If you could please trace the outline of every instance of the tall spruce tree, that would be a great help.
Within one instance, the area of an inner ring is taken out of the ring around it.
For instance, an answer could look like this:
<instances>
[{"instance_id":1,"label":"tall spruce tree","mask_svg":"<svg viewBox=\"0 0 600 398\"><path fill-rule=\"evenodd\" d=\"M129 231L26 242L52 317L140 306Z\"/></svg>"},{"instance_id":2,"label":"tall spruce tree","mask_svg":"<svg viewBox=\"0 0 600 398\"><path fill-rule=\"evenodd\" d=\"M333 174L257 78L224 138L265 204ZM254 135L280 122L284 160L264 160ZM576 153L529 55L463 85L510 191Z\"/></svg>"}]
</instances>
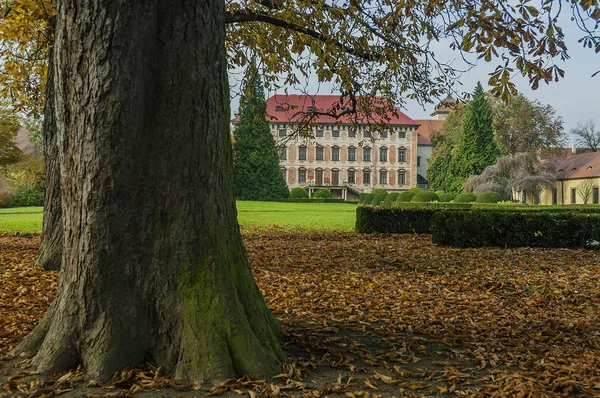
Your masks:
<instances>
[{"instance_id":1,"label":"tall spruce tree","mask_svg":"<svg viewBox=\"0 0 600 398\"><path fill-rule=\"evenodd\" d=\"M480 83L478 82L473 95L473 99L466 113L462 128L459 144L450 164L448 176L451 179L448 182L449 191L457 192L462 191L463 186L467 178L474 175L479 175L488 166L495 163L496 159L499 155L499 149L494 136L493 129L493 120L490 105L485 97L484 91Z\"/></svg>"},{"instance_id":2,"label":"tall spruce tree","mask_svg":"<svg viewBox=\"0 0 600 398\"><path fill-rule=\"evenodd\" d=\"M280 170L278 154L275 146L275 142L270 132L270 124L267 117L264 89L257 66L253 62L248 71L240 102L240 120L234 132L235 141L234 146L234 173L236 198L247 200L269 200L289 197L289 190Z\"/></svg>"}]
</instances>

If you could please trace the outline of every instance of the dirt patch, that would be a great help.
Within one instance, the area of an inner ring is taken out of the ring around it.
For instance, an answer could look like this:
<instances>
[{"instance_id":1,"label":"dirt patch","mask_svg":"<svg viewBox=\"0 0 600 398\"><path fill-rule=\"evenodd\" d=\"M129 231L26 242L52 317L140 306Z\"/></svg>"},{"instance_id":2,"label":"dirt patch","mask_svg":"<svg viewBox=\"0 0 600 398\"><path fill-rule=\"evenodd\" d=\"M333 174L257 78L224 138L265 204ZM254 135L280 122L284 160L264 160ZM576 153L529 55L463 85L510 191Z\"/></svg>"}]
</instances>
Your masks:
<instances>
[{"instance_id":1,"label":"dirt patch","mask_svg":"<svg viewBox=\"0 0 600 398\"><path fill-rule=\"evenodd\" d=\"M435 396L449 394L463 396L519 396L600 395L600 293L599 252L584 250L550 249L456 249L436 246L424 235L369 235L329 232L293 232L276 229L251 229L243 232L255 276L269 306L289 332L283 344L288 356L280 376L270 381L242 379L213 386L177 383L150 363L122 372L107 386L88 385L81 370L44 381L22 372L28 365L15 359L0 362L3 383L7 395L63 392L68 396L136 394L143 396L204 396L210 391L232 397L240 393L253 396L346 396L350 397ZM56 289L57 273L41 271L30 264L39 242L37 238L0 237L0 250L2 329L0 353L4 353L28 333L45 311Z\"/></svg>"}]
</instances>

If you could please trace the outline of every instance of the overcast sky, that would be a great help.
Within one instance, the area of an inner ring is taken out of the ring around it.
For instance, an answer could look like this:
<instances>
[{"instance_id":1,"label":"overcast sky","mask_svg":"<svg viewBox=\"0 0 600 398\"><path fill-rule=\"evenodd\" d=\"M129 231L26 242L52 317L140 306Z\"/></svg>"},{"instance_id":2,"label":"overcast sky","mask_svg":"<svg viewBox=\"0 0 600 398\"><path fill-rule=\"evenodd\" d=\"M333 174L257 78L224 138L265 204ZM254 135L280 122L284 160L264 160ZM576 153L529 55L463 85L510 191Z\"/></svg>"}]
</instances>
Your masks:
<instances>
[{"instance_id":1,"label":"overcast sky","mask_svg":"<svg viewBox=\"0 0 600 398\"><path fill-rule=\"evenodd\" d=\"M564 62L557 61L558 66L565 71L565 77L558 82L553 82L549 84L541 83L537 90L533 90L529 87L528 80L518 75L513 79L519 91L523 93L528 99L536 99L542 103L551 105L563 119L566 134L580 122L584 122L590 119L596 121L596 126L600 128L600 74L592 78L592 74L600 69L600 54L595 54L592 49L584 49L577 41L581 34L577 29L567 23L563 24L568 51L571 58ZM481 81L482 85L487 89L488 74L493 71L496 65L480 60L475 68L463 74L459 80L462 84L462 88L457 88L459 92L472 91L477 81ZM424 108L415 102L407 102L402 110L410 117L414 119L429 119L434 106L429 104ZM312 78L307 87L309 92L315 94L338 94L333 84L324 83L318 84ZM452 60L457 58L458 54L440 44L441 51L436 53L440 59ZM232 110L237 111L239 101L238 97L232 95ZM299 93L292 87L288 87L288 93ZM277 93L284 94L284 89L280 89ZM272 95L277 92L272 91L267 94Z\"/></svg>"}]
</instances>

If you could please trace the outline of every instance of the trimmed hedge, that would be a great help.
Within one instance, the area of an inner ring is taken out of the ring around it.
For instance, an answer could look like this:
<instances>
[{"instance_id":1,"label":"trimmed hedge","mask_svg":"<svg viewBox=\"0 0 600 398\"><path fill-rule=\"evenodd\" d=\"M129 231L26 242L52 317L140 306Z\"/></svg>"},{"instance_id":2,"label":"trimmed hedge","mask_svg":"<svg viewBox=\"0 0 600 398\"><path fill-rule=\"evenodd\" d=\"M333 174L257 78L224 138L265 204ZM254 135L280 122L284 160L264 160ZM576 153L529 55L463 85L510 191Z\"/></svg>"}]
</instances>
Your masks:
<instances>
[{"instance_id":1,"label":"trimmed hedge","mask_svg":"<svg viewBox=\"0 0 600 398\"><path fill-rule=\"evenodd\" d=\"M382 203L388 195L387 192L385 193L379 193L373 194L373 199L370 206L375 207L380 205L384 203Z\"/></svg>"},{"instance_id":2,"label":"trimmed hedge","mask_svg":"<svg viewBox=\"0 0 600 398\"><path fill-rule=\"evenodd\" d=\"M277 202L300 203L351 203L356 204L356 201L346 201L340 198L332 198L328 199L324 198L316 198L310 199L306 198L294 199L289 198L285 199L274 199L269 202Z\"/></svg>"},{"instance_id":3,"label":"trimmed hedge","mask_svg":"<svg viewBox=\"0 0 600 398\"><path fill-rule=\"evenodd\" d=\"M435 192L431 191L427 191L423 190L425 191L420 191L415 193L415 194L411 200L411 202L416 203L422 203L438 201L439 197L438 196Z\"/></svg>"},{"instance_id":4,"label":"trimmed hedge","mask_svg":"<svg viewBox=\"0 0 600 398\"><path fill-rule=\"evenodd\" d=\"M365 199L368 195L367 193L361 193L360 192L359 197L358 203L360 204L363 204Z\"/></svg>"},{"instance_id":5,"label":"trimmed hedge","mask_svg":"<svg viewBox=\"0 0 600 398\"><path fill-rule=\"evenodd\" d=\"M477 198L475 194L466 192L458 194L454 199L453 202L456 203L470 203L475 202Z\"/></svg>"},{"instance_id":6,"label":"trimmed hedge","mask_svg":"<svg viewBox=\"0 0 600 398\"><path fill-rule=\"evenodd\" d=\"M396 203L405 203L410 202L416 193L417 192L405 191L403 192L401 192L398 197Z\"/></svg>"},{"instance_id":7,"label":"trimmed hedge","mask_svg":"<svg viewBox=\"0 0 600 398\"><path fill-rule=\"evenodd\" d=\"M445 203L452 202L450 201L454 200L457 195L458 194L451 193L447 193L441 192L443 193L438 194L439 200L438 198L438 202Z\"/></svg>"},{"instance_id":8,"label":"trimmed hedge","mask_svg":"<svg viewBox=\"0 0 600 398\"><path fill-rule=\"evenodd\" d=\"M299 187L292 189L290 192L290 199L306 199L310 198L308 193L305 189Z\"/></svg>"},{"instance_id":9,"label":"trimmed hedge","mask_svg":"<svg viewBox=\"0 0 600 398\"><path fill-rule=\"evenodd\" d=\"M328 189L322 188L313 193L313 198L318 199L330 199L332 198L332 194L331 193Z\"/></svg>"},{"instance_id":10,"label":"trimmed hedge","mask_svg":"<svg viewBox=\"0 0 600 398\"><path fill-rule=\"evenodd\" d=\"M356 216L356 231L366 233L372 233L376 232L383 233L429 233L429 228L431 215L438 210L423 209L385 208L378 208L358 206Z\"/></svg>"},{"instance_id":11,"label":"trimmed hedge","mask_svg":"<svg viewBox=\"0 0 600 398\"><path fill-rule=\"evenodd\" d=\"M395 203L399 195L399 193L390 193L392 194L387 195L384 200L383 202L383 206L387 208L388 208L392 207Z\"/></svg>"},{"instance_id":12,"label":"trimmed hedge","mask_svg":"<svg viewBox=\"0 0 600 398\"><path fill-rule=\"evenodd\" d=\"M499 193L492 191L488 191L482 193L477 196L476 203L497 203L502 201L502 197Z\"/></svg>"},{"instance_id":13,"label":"trimmed hedge","mask_svg":"<svg viewBox=\"0 0 600 398\"><path fill-rule=\"evenodd\" d=\"M370 193L365 198L363 202L363 205L367 206L371 205L372 202L375 196L374 194Z\"/></svg>"},{"instance_id":14,"label":"trimmed hedge","mask_svg":"<svg viewBox=\"0 0 600 398\"><path fill-rule=\"evenodd\" d=\"M531 214L544 213L586 215L600 214L600 206L579 206L575 207L565 206L538 206L516 205L488 204L460 203L437 203L403 203L399 206L390 209L386 208L379 208L357 207L356 228L357 232L371 233L375 232L384 233L429 233L433 232L432 218L435 214L442 213L446 214L459 212L466 213L473 211Z\"/></svg>"},{"instance_id":15,"label":"trimmed hedge","mask_svg":"<svg viewBox=\"0 0 600 398\"><path fill-rule=\"evenodd\" d=\"M575 212L532 212L510 211L472 210L468 211L438 211L431 218L432 241L437 244L461 247L476 247L489 246L512 247L528 246L539 247L583 247L598 246L600 241L600 215Z\"/></svg>"}]
</instances>

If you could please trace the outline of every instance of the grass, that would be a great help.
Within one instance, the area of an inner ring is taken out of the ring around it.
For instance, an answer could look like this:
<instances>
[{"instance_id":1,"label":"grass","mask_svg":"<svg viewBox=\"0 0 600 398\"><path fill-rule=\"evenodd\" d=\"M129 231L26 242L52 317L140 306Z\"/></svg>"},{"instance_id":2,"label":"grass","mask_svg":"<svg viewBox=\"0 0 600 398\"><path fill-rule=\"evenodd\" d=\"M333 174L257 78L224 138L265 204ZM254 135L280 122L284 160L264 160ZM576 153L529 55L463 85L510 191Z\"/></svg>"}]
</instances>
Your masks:
<instances>
[{"instance_id":1,"label":"grass","mask_svg":"<svg viewBox=\"0 0 600 398\"><path fill-rule=\"evenodd\" d=\"M0 209L0 234L28 234L41 233L42 227L42 223L43 207L22 207L20 208L12 208Z\"/></svg>"},{"instance_id":2,"label":"grass","mask_svg":"<svg viewBox=\"0 0 600 398\"><path fill-rule=\"evenodd\" d=\"M239 222L242 227L260 227L275 226L288 229L297 228L312 230L333 230L348 231L354 229L356 205L340 203L295 203L238 201L237 205ZM42 217L43 209L39 207L23 207L17 208L0 209L0 234L31 234L40 233L42 228Z\"/></svg>"}]
</instances>

